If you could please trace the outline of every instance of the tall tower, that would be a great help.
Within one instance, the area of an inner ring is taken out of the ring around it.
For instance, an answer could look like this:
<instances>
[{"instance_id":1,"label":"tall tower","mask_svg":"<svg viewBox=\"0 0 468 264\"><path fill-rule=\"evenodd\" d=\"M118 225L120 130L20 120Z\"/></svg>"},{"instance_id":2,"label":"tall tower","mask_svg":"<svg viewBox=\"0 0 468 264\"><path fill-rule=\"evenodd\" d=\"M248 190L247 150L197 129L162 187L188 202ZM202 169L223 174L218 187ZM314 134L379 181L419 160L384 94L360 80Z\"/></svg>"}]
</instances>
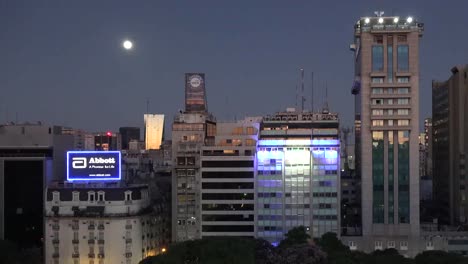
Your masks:
<instances>
[{"instance_id":1,"label":"tall tower","mask_svg":"<svg viewBox=\"0 0 468 264\"><path fill-rule=\"evenodd\" d=\"M358 20L354 27L354 42L350 47L355 53L355 81L352 92L356 97L356 136L357 171L361 175L362 189L362 217L363 235L367 244L367 250L395 248L408 255L413 255L417 247L417 239L419 235L419 145L419 40L423 32L423 24L418 22L411 17L384 17L382 12L376 12L377 17L364 17Z\"/></svg>"}]
</instances>

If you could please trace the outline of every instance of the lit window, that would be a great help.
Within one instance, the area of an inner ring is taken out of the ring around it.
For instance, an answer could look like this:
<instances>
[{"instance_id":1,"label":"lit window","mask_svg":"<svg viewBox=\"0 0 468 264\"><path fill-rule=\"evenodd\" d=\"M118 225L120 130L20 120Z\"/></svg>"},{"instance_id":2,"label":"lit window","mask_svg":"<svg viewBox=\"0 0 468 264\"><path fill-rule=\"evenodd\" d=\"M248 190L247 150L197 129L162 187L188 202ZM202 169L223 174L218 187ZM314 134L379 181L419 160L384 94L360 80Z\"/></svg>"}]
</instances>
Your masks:
<instances>
[{"instance_id":1,"label":"lit window","mask_svg":"<svg viewBox=\"0 0 468 264\"><path fill-rule=\"evenodd\" d=\"M388 105L393 105L393 99L388 99L387 102Z\"/></svg>"},{"instance_id":2,"label":"lit window","mask_svg":"<svg viewBox=\"0 0 468 264\"><path fill-rule=\"evenodd\" d=\"M398 83L409 83L409 77L398 77L397 80Z\"/></svg>"},{"instance_id":3,"label":"lit window","mask_svg":"<svg viewBox=\"0 0 468 264\"><path fill-rule=\"evenodd\" d=\"M388 126L393 126L393 120L388 120Z\"/></svg>"},{"instance_id":4,"label":"lit window","mask_svg":"<svg viewBox=\"0 0 468 264\"><path fill-rule=\"evenodd\" d=\"M375 126L383 126L383 120L372 120L372 125Z\"/></svg>"},{"instance_id":5,"label":"lit window","mask_svg":"<svg viewBox=\"0 0 468 264\"><path fill-rule=\"evenodd\" d=\"M398 115L408 115L409 114L409 110L407 109L398 109Z\"/></svg>"},{"instance_id":6,"label":"lit window","mask_svg":"<svg viewBox=\"0 0 468 264\"><path fill-rule=\"evenodd\" d=\"M393 241L388 241L387 244L387 248L395 248L395 242Z\"/></svg>"},{"instance_id":7,"label":"lit window","mask_svg":"<svg viewBox=\"0 0 468 264\"><path fill-rule=\"evenodd\" d=\"M406 241L401 241L400 244L400 250L408 250L408 242Z\"/></svg>"},{"instance_id":8,"label":"lit window","mask_svg":"<svg viewBox=\"0 0 468 264\"><path fill-rule=\"evenodd\" d=\"M379 116L383 115L383 109L373 109L372 111L372 115L375 116Z\"/></svg>"},{"instance_id":9,"label":"lit window","mask_svg":"<svg viewBox=\"0 0 468 264\"><path fill-rule=\"evenodd\" d=\"M383 249L382 242L383 241L375 241L375 250L382 250Z\"/></svg>"},{"instance_id":10,"label":"lit window","mask_svg":"<svg viewBox=\"0 0 468 264\"><path fill-rule=\"evenodd\" d=\"M405 105L409 104L409 99L407 98L399 98L397 102L399 105Z\"/></svg>"},{"instance_id":11,"label":"lit window","mask_svg":"<svg viewBox=\"0 0 468 264\"><path fill-rule=\"evenodd\" d=\"M388 109L387 111L387 115L393 115L393 109Z\"/></svg>"},{"instance_id":12,"label":"lit window","mask_svg":"<svg viewBox=\"0 0 468 264\"><path fill-rule=\"evenodd\" d=\"M409 124L409 120L398 120L398 126L408 126Z\"/></svg>"}]
</instances>

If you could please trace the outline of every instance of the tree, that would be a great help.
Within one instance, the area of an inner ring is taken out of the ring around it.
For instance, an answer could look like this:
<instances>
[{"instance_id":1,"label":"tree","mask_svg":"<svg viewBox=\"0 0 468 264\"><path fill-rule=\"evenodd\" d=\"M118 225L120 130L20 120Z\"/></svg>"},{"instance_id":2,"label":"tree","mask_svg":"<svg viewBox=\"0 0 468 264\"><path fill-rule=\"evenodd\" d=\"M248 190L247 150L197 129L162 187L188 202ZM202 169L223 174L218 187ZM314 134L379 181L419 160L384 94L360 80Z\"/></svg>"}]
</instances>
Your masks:
<instances>
[{"instance_id":1,"label":"tree","mask_svg":"<svg viewBox=\"0 0 468 264\"><path fill-rule=\"evenodd\" d=\"M449 253L442 251L424 251L416 256L414 260L414 264L444 264L448 263L453 264L467 264L468 260L462 256L457 254Z\"/></svg>"},{"instance_id":2,"label":"tree","mask_svg":"<svg viewBox=\"0 0 468 264\"><path fill-rule=\"evenodd\" d=\"M309 234L308 235L304 226L300 226L291 229L285 235L285 239L281 241L279 247L282 248L288 247L292 245L303 244L308 242L308 239L310 239L310 235Z\"/></svg>"}]
</instances>

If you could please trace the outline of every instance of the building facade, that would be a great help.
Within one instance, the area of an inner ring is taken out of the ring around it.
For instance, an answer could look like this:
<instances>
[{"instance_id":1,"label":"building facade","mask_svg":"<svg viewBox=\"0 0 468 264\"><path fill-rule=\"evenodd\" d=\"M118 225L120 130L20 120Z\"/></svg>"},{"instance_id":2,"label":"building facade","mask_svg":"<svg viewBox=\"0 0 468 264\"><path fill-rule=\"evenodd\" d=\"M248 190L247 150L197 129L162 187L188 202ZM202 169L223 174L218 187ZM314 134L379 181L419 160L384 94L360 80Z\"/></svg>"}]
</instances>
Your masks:
<instances>
[{"instance_id":1,"label":"building facade","mask_svg":"<svg viewBox=\"0 0 468 264\"><path fill-rule=\"evenodd\" d=\"M355 80L352 91L356 99L356 129L355 134L356 138L357 170L361 174L362 194L362 203L363 249L368 251L401 245L400 249L403 254L414 255L419 237L419 84L419 40L423 32L423 24L410 17L364 17L358 20L354 27L354 42L350 47L355 53Z\"/></svg>"},{"instance_id":2,"label":"building facade","mask_svg":"<svg viewBox=\"0 0 468 264\"><path fill-rule=\"evenodd\" d=\"M299 112L289 108L287 111L264 117L260 129L259 141L257 145L256 184L257 229L256 236L267 240L274 244L278 244L289 230L297 226L304 226L310 233L312 237L318 237L327 232L334 232L339 234L340 222L340 159L339 155L340 139L338 115L327 111L321 113Z\"/></svg>"},{"instance_id":3,"label":"building facade","mask_svg":"<svg viewBox=\"0 0 468 264\"><path fill-rule=\"evenodd\" d=\"M260 118L248 118L237 122L217 122L216 133L214 144L202 147L201 166L201 213L202 237L223 236L255 237L255 174L255 157Z\"/></svg>"},{"instance_id":4,"label":"building facade","mask_svg":"<svg viewBox=\"0 0 468 264\"><path fill-rule=\"evenodd\" d=\"M128 150L130 141L135 140L139 141L140 139L140 128L138 127L120 127L119 130L120 136L121 134L122 149L124 150Z\"/></svg>"},{"instance_id":5,"label":"building facade","mask_svg":"<svg viewBox=\"0 0 468 264\"><path fill-rule=\"evenodd\" d=\"M146 257L161 253L163 245L158 242L157 226L155 222L155 216L151 214L149 194L147 186L124 186L100 183L94 184L78 184L52 185L47 188L45 205L45 234L44 239L45 249L45 263L49 264L70 263L93 263L97 264L112 263L136 264Z\"/></svg>"},{"instance_id":6,"label":"building facade","mask_svg":"<svg viewBox=\"0 0 468 264\"><path fill-rule=\"evenodd\" d=\"M452 76L446 82L441 82L433 81L433 115L432 119L433 139L433 174L434 198L439 210L439 223L445 225L466 225L468 218L467 186L465 180L467 175L466 164L468 150L468 65L458 66L452 68Z\"/></svg>"},{"instance_id":7,"label":"building facade","mask_svg":"<svg viewBox=\"0 0 468 264\"><path fill-rule=\"evenodd\" d=\"M144 114L145 132L145 146L146 150L159 150L164 138L164 115L158 114Z\"/></svg>"}]
</instances>

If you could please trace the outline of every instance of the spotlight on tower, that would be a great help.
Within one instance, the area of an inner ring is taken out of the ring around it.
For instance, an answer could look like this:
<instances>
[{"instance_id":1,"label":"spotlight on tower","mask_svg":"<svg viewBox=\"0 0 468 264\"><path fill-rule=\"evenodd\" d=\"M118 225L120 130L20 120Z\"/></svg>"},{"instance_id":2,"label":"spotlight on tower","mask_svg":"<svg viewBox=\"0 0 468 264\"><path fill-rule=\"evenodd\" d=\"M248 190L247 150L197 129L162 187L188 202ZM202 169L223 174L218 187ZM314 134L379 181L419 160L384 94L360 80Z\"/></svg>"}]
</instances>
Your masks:
<instances>
[{"instance_id":1,"label":"spotlight on tower","mask_svg":"<svg viewBox=\"0 0 468 264\"><path fill-rule=\"evenodd\" d=\"M397 17L396 16L393 20L394 23L398 23L399 22L399 18Z\"/></svg>"},{"instance_id":2,"label":"spotlight on tower","mask_svg":"<svg viewBox=\"0 0 468 264\"><path fill-rule=\"evenodd\" d=\"M410 23L414 22L413 21L413 18L411 16L407 18L407 22Z\"/></svg>"},{"instance_id":3,"label":"spotlight on tower","mask_svg":"<svg viewBox=\"0 0 468 264\"><path fill-rule=\"evenodd\" d=\"M366 23L364 24L369 24L370 22L370 18L365 18L364 22Z\"/></svg>"},{"instance_id":4,"label":"spotlight on tower","mask_svg":"<svg viewBox=\"0 0 468 264\"><path fill-rule=\"evenodd\" d=\"M378 20L378 23L381 24L385 21L384 20L381 16Z\"/></svg>"}]
</instances>

